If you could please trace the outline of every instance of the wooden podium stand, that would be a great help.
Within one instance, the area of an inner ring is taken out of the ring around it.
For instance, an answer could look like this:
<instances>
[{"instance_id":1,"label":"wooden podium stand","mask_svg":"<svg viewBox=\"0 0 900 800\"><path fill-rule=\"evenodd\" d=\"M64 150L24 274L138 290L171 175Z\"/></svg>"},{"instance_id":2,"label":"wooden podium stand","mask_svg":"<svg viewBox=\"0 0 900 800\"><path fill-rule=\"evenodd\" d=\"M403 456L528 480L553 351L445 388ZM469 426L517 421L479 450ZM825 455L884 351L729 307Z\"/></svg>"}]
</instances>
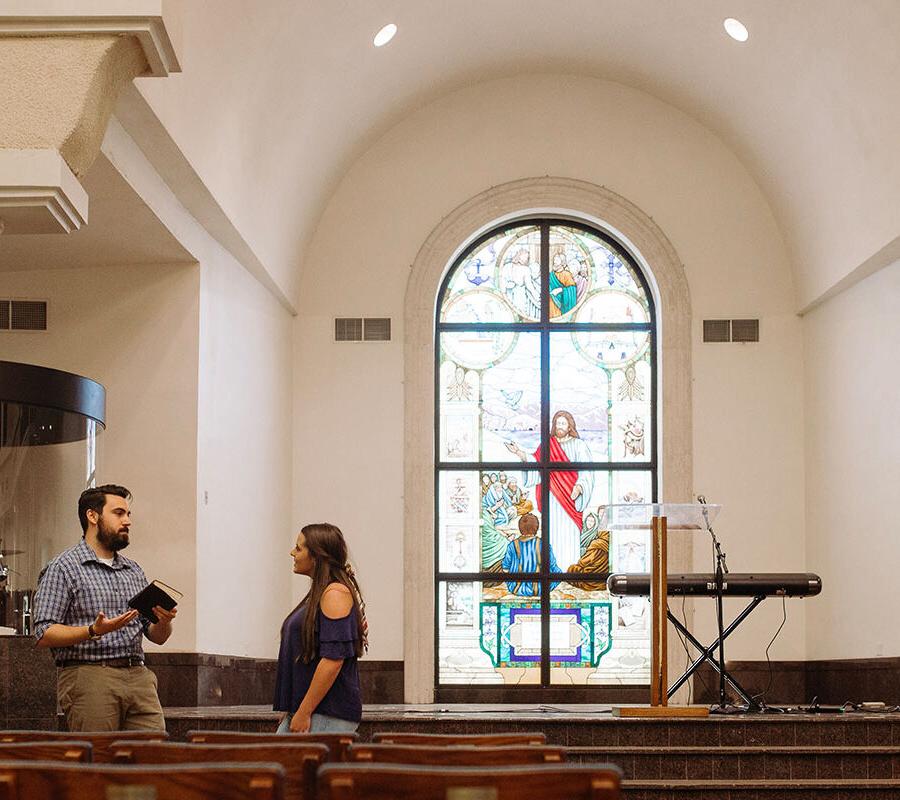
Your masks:
<instances>
[{"instance_id":1,"label":"wooden podium stand","mask_svg":"<svg viewBox=\"0 0 900 800\"><path fill-rule=\"evenodd\" d=\"M617 706L612 709L612 715L622 717L706 717L710 714L707 706L668 706L667 643L667 517L654 515L651 520L652 559L651 564L651 653L650 706Z\"/></svg>"}]
</instances>

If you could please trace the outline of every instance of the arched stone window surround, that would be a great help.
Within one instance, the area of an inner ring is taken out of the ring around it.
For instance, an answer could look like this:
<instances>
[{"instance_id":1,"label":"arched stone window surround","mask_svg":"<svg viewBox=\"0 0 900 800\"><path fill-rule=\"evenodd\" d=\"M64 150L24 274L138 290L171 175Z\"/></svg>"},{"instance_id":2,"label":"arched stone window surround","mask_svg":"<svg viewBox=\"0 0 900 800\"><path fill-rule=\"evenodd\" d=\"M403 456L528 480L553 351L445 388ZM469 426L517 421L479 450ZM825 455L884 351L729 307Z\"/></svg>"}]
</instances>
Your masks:
<instances>
[{"instance_id":1,"label":"arched stone window surround","mask_svg":"<svg viewBox=\"0 0 900 800\"><path fill-rule=\"evenodd\" d=\"M488 189L452 210L430 233L413 262L405 298L404 475L404 677L406 702L425 703L433 702L435 617L434 608L434 322L438 289L445 272L470 242L492 227L525 216L555 216L581 220L608 231L626 245L645 271L656 301L659 343L658 390L660 452L659 497L664 502L688 502L692 491L691 317L689 289L682 264L665 234L647 214L625 198L604 187L575 179L540 177L517 180ZM669 544L670 570L690 569L690 540L673 537Z\"/></svg>"}]
</instances>

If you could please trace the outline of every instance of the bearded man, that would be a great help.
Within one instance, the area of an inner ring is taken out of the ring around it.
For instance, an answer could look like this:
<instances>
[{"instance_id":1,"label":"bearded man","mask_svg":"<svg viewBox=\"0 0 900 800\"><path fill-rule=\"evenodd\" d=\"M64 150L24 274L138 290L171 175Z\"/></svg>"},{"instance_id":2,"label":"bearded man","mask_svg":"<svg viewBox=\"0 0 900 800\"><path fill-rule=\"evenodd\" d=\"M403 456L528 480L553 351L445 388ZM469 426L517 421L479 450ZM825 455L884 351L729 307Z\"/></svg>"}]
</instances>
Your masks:
<instances>
[{"instance_id":1,"label":"bearded man","mask_svg":"<svg viewBox=\"0 0 900 800\"><path fill-rule=\"evenodd\" d=\"M143 665L142 634L158 645L168 640L177 611L155 606L156 623L128 607L128 600L149 584L139 564L119 554L129 543L131 520L129 489L116 485L106 485L84 491L78 501L78 515L83 531L83 541L54 558L41 573L35 598L35 635L39 647L51 647L58 670L58 697L70 731L165 730L165 722L157 693L155 675Z\"/></svg>"},{"instance_id":2,"label":"bearded man","mask_svg":"<svg viewBox=\"0 0 900 800\"><path fill-rule=\"evenodd\" d=\"M583 526L582 513L589 504L593 490L594 476L590 471L555 470L550 473L550 485L549 534L550 545L564 571L578 562L581 556L581 534ZM555 413L552 419L549 443L550 462L589 462L593 459L587 445L580 437L572 414L564 409ZM506 447L522 461L541 462L541 447L528 455L516 442L507 442ZM524 471L524 486L531 487L540 482L536 472ZM540 490L536 490L535 495L539 511L543 511Z\"/></svg>"}]
</instances>

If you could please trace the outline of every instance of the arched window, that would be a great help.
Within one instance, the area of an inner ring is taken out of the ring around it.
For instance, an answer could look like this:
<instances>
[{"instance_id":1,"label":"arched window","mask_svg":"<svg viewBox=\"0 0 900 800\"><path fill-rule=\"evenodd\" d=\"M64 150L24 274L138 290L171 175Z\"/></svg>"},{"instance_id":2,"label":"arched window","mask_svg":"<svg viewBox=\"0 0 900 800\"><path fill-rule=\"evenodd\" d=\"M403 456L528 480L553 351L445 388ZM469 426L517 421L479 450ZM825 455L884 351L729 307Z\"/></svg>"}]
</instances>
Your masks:
<instances>
[{"instance_id":1,"label":"arched window","mask_svg":"<svg viewBox=\"0 0 900 800\"><path fill-rule=\"evenodd\" d=\"M506 699L580 686L568 696L623 697L622 689L596 692L597 687L643 686L649 682L649 612L643 598L615 599L607 593L605 579L610 571L647 571L648 540L646 531L610 533L601 529L602 507L611 503L652 502L657 498L656 372L656 316L649 284L631 253L609 234L577 222L557 219L527 219L492 230L470 245L452 266L441 285L437 303L435 373L436 683L440 700L472 698L471 689L487 684Z\"/></svg>"}]
</instances>

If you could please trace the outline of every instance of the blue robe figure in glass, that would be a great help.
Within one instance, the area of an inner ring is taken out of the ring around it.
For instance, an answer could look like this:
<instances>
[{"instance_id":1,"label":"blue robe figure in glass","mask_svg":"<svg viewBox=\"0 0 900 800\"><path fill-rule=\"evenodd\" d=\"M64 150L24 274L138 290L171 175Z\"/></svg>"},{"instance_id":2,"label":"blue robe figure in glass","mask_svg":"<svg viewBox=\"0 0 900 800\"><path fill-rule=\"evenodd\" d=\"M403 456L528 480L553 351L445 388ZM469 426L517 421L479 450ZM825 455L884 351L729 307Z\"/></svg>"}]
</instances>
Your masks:
<instances>
[{"instance_id":1,"label":"blue robe figure in glass","mask_svg":"<svg viewBox=\"0 0 900 800\"><path fill-rule=\"evenodd\" d=\"M521 516L518 525L521 536L508 544L502 564L503 572L539 572L541 563L540 540L537 536L540 522L535 515L529 513ZM510 593L521 596L533 597L540 595L540 583L535 581L507 581L507 588ZM551 548L549 565L551 572L561 572ZM558 586L559 580L550 584L551 591Z\"/></svg>"}]
</instances>

